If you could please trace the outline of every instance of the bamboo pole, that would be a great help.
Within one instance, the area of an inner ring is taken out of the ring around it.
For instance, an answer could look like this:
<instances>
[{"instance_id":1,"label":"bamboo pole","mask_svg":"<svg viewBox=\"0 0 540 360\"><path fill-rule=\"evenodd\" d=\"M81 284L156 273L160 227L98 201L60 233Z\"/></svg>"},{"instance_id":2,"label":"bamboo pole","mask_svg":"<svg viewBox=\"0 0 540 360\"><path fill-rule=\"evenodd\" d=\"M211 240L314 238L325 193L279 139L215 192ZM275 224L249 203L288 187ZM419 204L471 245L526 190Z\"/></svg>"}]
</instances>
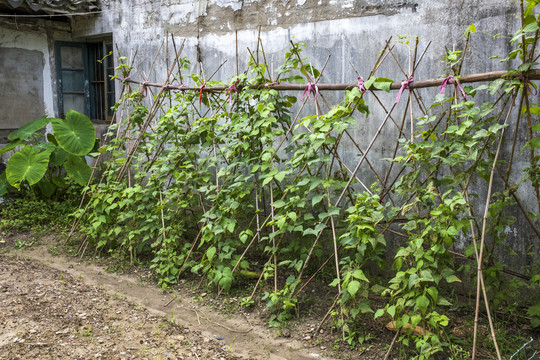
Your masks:
<instances>
[{"instance_id":1,"label":"bamboo pole","mask_svg":"<svg viewBox=\"0 0 540 360\"><path fill-rule=\"evenodd\" d=\"M492 81L507 76L511 79L518 76L513 74L508 75L508 71L494 71L492 72L481 73L462 76L459 79L460 83L472 83L488 81ZM151 87L156 87L161 88L165 86L167 90L188 91L219 92L227 90L229 86L215 86L211 87L207 86L203 88L195 86L175 85L147 82L144 86ZM246 86L251 89L261 89L266 88L278 90L297 91L304 91L306 88L306 84L262 84ZM439 79L416 80L410 83L409 88L414 89L436 87L443 85L444 78L437 78ZM324 84L316 83L319 91L327 90L330 91L339 91L350 90L358 86L355 84L338 83L332 84ZM528 80L540 80L540 69L533 69L522 73ZM391 90L399 90L401 87L401 82L393 82L390 87ZM121 81L136 84L142 84L142 82L129 79L125 79ZM241 90L245 85L236 86ZM379 89L371 88L372 91L379 91Z\"/></svg>"}]
</instances>

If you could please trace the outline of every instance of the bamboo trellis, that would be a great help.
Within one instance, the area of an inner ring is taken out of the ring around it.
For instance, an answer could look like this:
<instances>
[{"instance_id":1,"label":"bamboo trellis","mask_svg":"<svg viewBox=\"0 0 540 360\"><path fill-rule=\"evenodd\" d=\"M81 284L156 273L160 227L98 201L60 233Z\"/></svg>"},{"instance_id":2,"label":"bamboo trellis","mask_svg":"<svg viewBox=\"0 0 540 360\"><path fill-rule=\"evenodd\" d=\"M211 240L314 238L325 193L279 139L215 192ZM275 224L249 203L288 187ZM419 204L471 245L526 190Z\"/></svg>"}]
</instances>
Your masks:
<instances>
[{"instance_id":1,"label":"bamboo trellis","mask_svg":"<svg viewBox=\"0 0 540 360\"><path fill-rule=\"evenodd\" d=\"M391 189L405 169L395 169L392 162L384 174L378 170L373 158L367 158L381 137L381 133L389 127L397 129L397 136L390 157L397 156L399 139L414 140L414 112L427 113L426 107L418 93L418 89L440 88L453 79L447 77L427 80L412 79L427 49L418 57L418 40L414 48L414 55L409 57L408 71L406 71L395 55L392 44L389 38L374 65L370 77L378 71L386 60L392 58L407 80L390 84L390 90L399 90L399 95L403 95L404 109L400 119L395 113L398 102L391 98L392 103L386 106L377 93L377 89L369 88L365 96L374 99L373 103L379 105L384 117L380 122L372 138L364 143L359 143L348 130L344 131L331 152L333 165L348 175L348 181L340 196L332 203L328 197L329 206L342 207L347 203L349 195L355 191L352 187L353 182L360 184L366 191L370 191L358 174L372 173L382 187L380 195L382 199L396 204ZM231 91L231 85L213 86L200 86L186 85L173 77L184 45L178 51L173 37L174 61L168 66L166 79L163 83L149 82L149 76L138 75L144 80L133 80L128 72L120 75L119 81L123 86L122 92L139 91L145 95L148 91L149 115L126 153L127 160L117 176L116 181L122 181L131 163L132 157L140 143L145 132L152 128L152 122L156 121L165 107L166 94L174 91L207 93L213 101L222 103L220 109L227 105L227 99L222 98L223 93ZM502 359L497 343L495 328L491 318L490 303L486 292L482 268L486 236L487 213L491 199L493 183L498 173L505 189L510 187L509 175L513 166L510 160L507 169L501 169L498 163L505 130L503 130L498 140L489 180L489 188L485 197L484 215L479 223L471 219L472 238L477 266L478 287L476 298L473 359L476 355L479 309L480 302L483 298L498 360ZM306 74L306 84L289 84L277 83L270 78L268 84L248 86L252 89L270 88L279 91L298 91L308 95L304 97L283 139L276 147L275 152L280 150L292 134L304 108L313 102L317 115L322 114L322 106L331 107L324 96L325 91L344 91L362 87L363 83L349 84L330 84L318 83L326 67L326 63L318 77ZM540 80L540 68L520 73L501 71L466 75L454 74L454 94L457 101L462 90L460 84L483 82L504 78L516 80L528 87L532 80ZM247 244L236 265L245 257L251 247L260 236L260 232L274 217L274 207L267 205L275 202L274 195L270 186L270 199L263 199L263 216L256 214L257 231ZM340 248L337 243L334 216L330 216L324 223L333 240L333 252L321 266L293 295L297 297L323 267L334 259L338 279L340 278L338 259ZM345 139L351 143L351 147L358 152L361 159L351 165L338 153L337 148ZM508 128L505 132L514 132L511 157L513 157L521 115L519 111L524 103L528 104L528 91L522 91L517 114L517 125ZM504 119L503 123L508 125L516 109L513 105L518 95L516 90L511 101L500 106L499 117ZM512 196L533 232L540 238L540 232L528 213L524 202L515 191ZM320 231L315 239L298 277L300 282L314 251L325 231ZM391 228L391 221L382 228L382 233L388 232L406 239L407 235ZM277 292L277 256L272 254L266 263L275 265L274 287ZM212 109L205 109L192 102L195 113L202 117L209 113ZM338 287L338 295L320 324L320 328L336 304L342 289ZM529 276L504 268L505 273L527 279ZM130 109L121 109L112 120L119 121ZM187 256L191 255L201 236L202 226ZM78 228L81 217L74 222L70 235ZM262 194L255 194L256 208L260 207L259 199ZM458 252L451 250L452 255L462 258L467 258ZM530 129L533 121L529 111L527 121ZM262 279L262 272L252 293L254 294ZM465 197L469 196L468 183L463 190ZM217 159L217 150L215 145L211 152ZM234 91L243 91L242 85L237 85ZM150 69L151 74L161 47ZM84 252L88 243L83 242L81 248ZM482 230L478 235L474 231L475 227ZM119 128L116 136L123 136ZM201 196L201 205L204 209L205 204ZM180 272L184 269L187 259L181 267ZM152 88L158 89L157 93L152 93ZM259 36L257 47L262 44ZM216 166L216 182L219 183ZM167 64L169 50L167 41ZM274 238L273 247L278 246ZM393 345L399 334L399 329L394 340ZM156 148L156 155L162 150ZM139 89L131 89L134 84ZM392 349L391 345L387 357ZM88 208L89 201L84 209Z\"/></svg>"}]
</instances>

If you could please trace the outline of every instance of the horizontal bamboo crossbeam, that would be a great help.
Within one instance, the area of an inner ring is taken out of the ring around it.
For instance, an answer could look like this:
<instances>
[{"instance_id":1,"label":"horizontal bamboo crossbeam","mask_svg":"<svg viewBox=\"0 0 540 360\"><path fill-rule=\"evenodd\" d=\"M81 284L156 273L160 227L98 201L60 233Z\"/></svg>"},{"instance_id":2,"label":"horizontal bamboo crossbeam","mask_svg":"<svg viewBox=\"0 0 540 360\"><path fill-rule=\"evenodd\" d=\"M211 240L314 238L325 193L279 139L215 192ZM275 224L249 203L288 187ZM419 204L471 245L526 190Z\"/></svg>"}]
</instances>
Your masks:
<instances>
[{"instance_id":1,"label":"horizontal bamboo crossbeam","mask_svg":"<svg viewBox=\"0 0 540 360\"><path fill-rule=\"evenodd\" d=\"M151 87L162 88L166 90L187 91L219 92L228 90L229 86L199 87L180 85L161 84L157 83L136 81L128 78L126 79L118 79L121 81L136 84L147 87ZM474 74L459 77L459 83L472 83L486 81L492 81L503 77L509 73L506 71L496 71L484 73ZM277 84L258 85L252 85L248 87L254 89L269 88L277 90L298 91L305 91L307 84ZM438 78L440 79L421 80L409 82L408 87L413 89L434 87L441 86L446 78ZM317 88L321 91L325 90L338 91L350 90L358 86L357 84L317 84ZM540 80L540 69L534 69L523 73L524 78L531 80ZM399 90L402 86L402 82L393 82L390 87L391 90ZM237 89L241 90L243 86L238 84ZM517 77L519 73L510 75L512 77ZM373 88L370 90L379 90Z\"/></svg>"}]
</instances>

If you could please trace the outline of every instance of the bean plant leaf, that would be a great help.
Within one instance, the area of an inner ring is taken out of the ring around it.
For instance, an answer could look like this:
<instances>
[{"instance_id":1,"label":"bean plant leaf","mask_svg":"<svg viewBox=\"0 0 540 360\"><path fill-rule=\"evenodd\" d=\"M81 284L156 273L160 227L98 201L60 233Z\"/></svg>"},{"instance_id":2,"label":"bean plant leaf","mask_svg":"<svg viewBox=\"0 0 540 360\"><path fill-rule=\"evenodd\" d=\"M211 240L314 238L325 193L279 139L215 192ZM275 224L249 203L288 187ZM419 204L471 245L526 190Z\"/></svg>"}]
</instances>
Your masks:
<instances>
[{"instance_id":1,"label":"bean plant leaf","mask_svg":"<svg viewBox=\"0 0 540 360\"><path fill-rule=\"evenodd\" d=\"M69 155L64 165L65 168L68 175L79 184L83 186L87 184L89 179L90 179L92 170L79 156Z\"/></svg>"},{"instance_id":2,"label":"bean plant leaf","mask_svg":"<svg viewBox=\"0 0 540 360\"><path fill-rule=\"evenodd\" d=\"M470 32L475 33L477 32L476 26L473 24L471 24L466 30L464 34L466 36L468 36Z\"/></svg>"},{"instance_id":3,"label":"bean plant leaf","mask_svg":"<svg viewBox=\"0 0 540 360\"><path fill-rule=\"evenodd\" d=\"M364 85L365 85L365 88L369 90L371 87L388 92L390 91L390 88L393 82L393 80L388 78L380 77L372 77L366 81Z\"/></svg>"},{"instance_id":4,"label":"bean plant leaf","mask_svg":"<svg viewBox=\"0 0 540 360\"><path fill-rule=\"evenodd\" d=\"M232 271L229 267L225 267L223 270L221 279L219 281L219 286L226 290L229 290L231 286L234 279L233 276Z\"/></svg>"},{"instance_id":5,"label":"bean plant leaf","mask_svg":"<svg viewBox=\"0 0 540 360\"><path fill-rule=\"evenodd\" d=\"M46 173L49 161L50 151L39 152L31 146L28 145L18 152L12 155L12 156L8 161L6 168L6 176L9 183L19 190L21 182L27 181L29 185L35 185L44 175Z\"/></svg>"},{"instance_id":6,"label":"bean plant leaf","mask_svg":"<svg viewBox=\"0 0 540 360\"><path fill-rule=\"evenodd\" d=\"M422 319L422 316L419 314L415 314L410 317L410 322L412 327L416 327L416 325L418 325Z\"/></svg>"},{"instance_id":7,"label":"bean plant leaf","mask_svg":"<svg viewBox=\"0 0 540 360\"><path fill-rule=\"evenodd\" d=\"M536 149L540 149L540 137L535 137L531 139L527 144L529 144L532 148Z\"/></svg>"},{"instance_id":8,"label":"bean plant leaf","mask_svg":"<svg viewBox=\"0 0 540 360\"><path fill-rule=\"evenodd\" d=\"M210 262L213 258L217 250L216 248L212 246L213 247L208 248L206 252L207 257Z\"/></svg>"},{"instance_id":9,"label":"bean plant leaf","mask_svg":"<svg viewBox=\"0 0 540 360\"><path fill-rule=\"evenodd\" d=\"M371 308L367 303L361 302L363 303L358 304L357 309L363 314L369 313L373 313L374 312Z\"/></svg>"},{"instance_id":10,"label":"bean plant leaf","mask_svg":"<svg viewBox=\"0 0 540 360\"><path fill-rule=\"evenodd\" d=\"M416 308L417 308L424 313L425 313L429 305L429 299L424 295L420 296L416 299Z\"/></svg>"},{"instance_id":11,"label":"bean plant leaf","mask_svg":"<svg viewBox=\"0 0 540 360\"><path fill-rule=\"evenodd\" d=\"M69 153L75 155L86 155L93 149L95 142L96 135L94 126L87 116L84 115L73 110L69 110L65 120L57 119L52 119L52 125L56 139L61 147Z\"/></svg>"},{"instance_id":12,"label":"bean plant leaf","mask_svg":"<svg viewBox=\"0 0 540 360\"><path fill-rule=\"evenodd\" d=\"M540 302L539 302L534 305L528 308L527 315L532 316L540 316Z\"/></svg>"},{"instance_id":13,"label":"bean plant leaf","mask_svg":"<svg viewBox=\"0 0 540 360\"><path fill-rule=\"evenodd\" d=\"M354 280L350 282L347 287L347 291L352 295L350 296L354 296L360 288L360 282L356 280Z\"/></svg>"},{"instance_id":14,"label":"bean plant leaf","mask_svg":"<svg viewBox=\"0 0 540 360\"><path fill-rule=\"evenodd\" d=\"M15 140L26 140L32 136L33 134L41 129L51 122L51 118L45 116L42 117L34 120L22 126L8 135L8 139L12 141Z\"/></svg>"},{"instance_id":15,"label":"bean plant leaf","mask_svg":"<svg viewBox=\"0 0 540 360\"><path fill-rule=\"evenodd\" d=\"M356 269L353 274L354 277L360 280L362 280L366 282L369 282L368 278L365 276L364 272L360 269Z\"/></svg>"},{"instance_id":16,"label":"bean plant leaf","mask_svg":"<svg viewBox=\"0 0 540 360\"><path fill-rule=\"evenodd\" d=\"M450 283L455 282L461 282L461 281L458 277L454 275L451 275L445 278L446 282Z\"/></svg>"},{"instance_id":17,"label":"bean plant leaf","mask_svg":"<svg viewBox=\"0 0 540 360\"><path fill-rule=\"evenodd\" d=\"M379 309L375 312L374 317L374 319L376 319L381 316L384 315L385 310L383 309Z\"/></svg>"}]
</instances>

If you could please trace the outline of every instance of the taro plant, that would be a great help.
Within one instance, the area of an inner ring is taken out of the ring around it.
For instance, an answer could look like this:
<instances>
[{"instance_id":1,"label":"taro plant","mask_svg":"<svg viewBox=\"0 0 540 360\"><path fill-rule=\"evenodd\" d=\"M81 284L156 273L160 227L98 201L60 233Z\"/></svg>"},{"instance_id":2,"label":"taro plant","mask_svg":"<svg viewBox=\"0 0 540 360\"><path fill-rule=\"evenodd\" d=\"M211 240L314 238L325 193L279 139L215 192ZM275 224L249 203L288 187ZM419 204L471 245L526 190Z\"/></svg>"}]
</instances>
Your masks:
<instances>
[{"instance_id":1,"label":"taro plant","mask_svg":"<svg viewBox=\"0 0 540 360\"><path fill-rule=\"evenodd\" d=\"M81 185L86 185L91 175L91 169L87 164L84 157L90 153L96 145L96 136L93 124L86 116L70 109L67 114L65 119L54 118L45 116L29 122L8 136L10 142L0 150L0 154L19 148L10 158L7 163L5 172L0 175L0 196L5 195L10 187L20 190L27 190L34 194L39 194L47 199L62 189L66 189L65 175ZM54 132L45 134L41 130L50 123Z\"/></svg>"}]
</instances>

